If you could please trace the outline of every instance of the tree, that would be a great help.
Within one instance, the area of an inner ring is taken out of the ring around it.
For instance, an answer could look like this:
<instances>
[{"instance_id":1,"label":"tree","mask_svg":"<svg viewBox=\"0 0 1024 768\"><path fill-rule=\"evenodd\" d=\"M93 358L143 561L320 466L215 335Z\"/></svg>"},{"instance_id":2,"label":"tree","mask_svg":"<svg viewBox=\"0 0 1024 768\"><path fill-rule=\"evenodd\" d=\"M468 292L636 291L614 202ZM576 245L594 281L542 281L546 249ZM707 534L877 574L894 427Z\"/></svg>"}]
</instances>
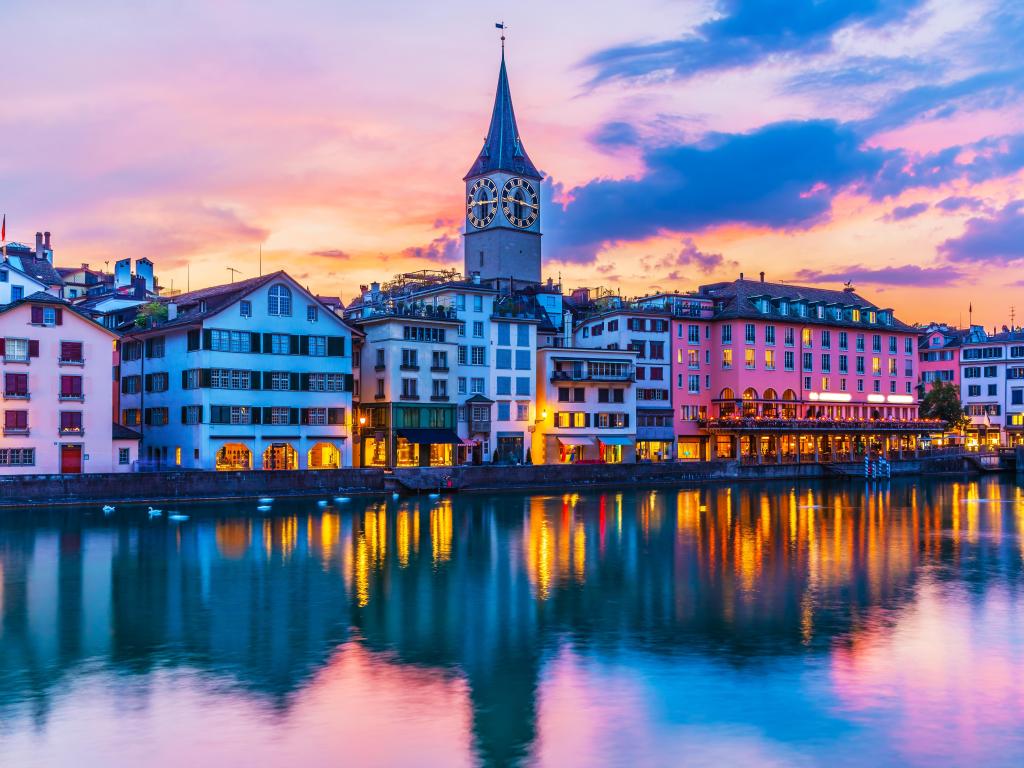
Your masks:
<instances>
[{"instance_id":1,"label":"tree","mask_svg":"<svg viewBox=\"0 0 1024 768\"><path fill-rule=\"evenodd\" d=\"M140 327L148 327L160 322L166 321L168 316L168 310L166 305L159 302L150 302L141 307L135 319L135 324Z\"/></svg>"},{"instance_id":2,"label":"tree","mask_svg":"<svg viewBox=\"0 0 1024 768\"><path fill-rule=\"evenodd\" d=\"M951 383L940 381L935 381L932 387L924 396L921 406L921 415L925 418L937 418L946 422L947 430L954 431L963 431L970 423L970 418L966 413L961 402L958 388Z\"/></svg>"}]
</instances>

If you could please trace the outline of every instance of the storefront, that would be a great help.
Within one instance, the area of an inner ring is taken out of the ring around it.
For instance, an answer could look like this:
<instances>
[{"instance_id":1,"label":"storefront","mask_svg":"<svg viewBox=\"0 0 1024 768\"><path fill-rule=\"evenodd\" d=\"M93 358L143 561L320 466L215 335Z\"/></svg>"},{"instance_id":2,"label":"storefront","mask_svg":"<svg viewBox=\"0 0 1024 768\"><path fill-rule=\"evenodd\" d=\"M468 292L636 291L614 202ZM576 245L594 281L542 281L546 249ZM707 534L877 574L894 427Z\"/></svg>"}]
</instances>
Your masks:
<instances>
[{"instance_id":1,"label":"storefront","mask_svg":"<svg viewBox=\"0 0 1024 768\"><path fill-rule=\"evenodd\" d=\"M672 461L673 444L671 440L638 440L636 443L636 453L637 461L652 462Z\"/></svg>"},{"instance_id":2,"label":"storefront","mask_svg":"<svg viewBox=\"0 0 1024 768\"><path fill-rule=\"evenodd\" d=\"M396 467L419 466L453 466L455 446L461 445L463 441L453 430L440 428L407 428L396 430Z\"/></svg>"},{"instance_id":3,"label":"storefront","mask_svg":"<svg viewBox=\"0 0 1024 768\"><path fill-rule=\"evenodd\" d=\"M624 450L634 445L634 441L630 438L624 437L598 437L600 448L600 460L605 463L616 464L623 462ZM639 450L639 442L637 446Z\"/></svg>"},{"instance_id":4,"label":"storefront","mask_svg":"<svg viewBox=\"0 0 1024 768\"><path fill-rule=\"evenodd\" d=\"M524 461L524 437L522 432L499 432L497 435L497 440L494 459L496 463L509 464L522 464Z\"/></svg>"},{"instance_id":5,"label":"storefront","mask_svg":"<svg viewBox=\"0 0 1024 768\"><path fill-rule=\"evenodd\" d=\"M588 449L593 455L595 443L594 439L590 437L562 436L558 436L557 440L559 444L559 463L566 464L579 463L585 461L594 461L596 457L587 457Z\"/></svg>"},{"instance_id":6,"label":"storefront","mask_svg":"<svg viewBox=\"0 0 1024 768\"><path fill-rule=\"evenodd\" d=\"M252 453L248 447L239 443L229 443L224 445L216 452L215 467L217 471L235 471L248 470L252 468Z\"/></svg>"}]
</instances>

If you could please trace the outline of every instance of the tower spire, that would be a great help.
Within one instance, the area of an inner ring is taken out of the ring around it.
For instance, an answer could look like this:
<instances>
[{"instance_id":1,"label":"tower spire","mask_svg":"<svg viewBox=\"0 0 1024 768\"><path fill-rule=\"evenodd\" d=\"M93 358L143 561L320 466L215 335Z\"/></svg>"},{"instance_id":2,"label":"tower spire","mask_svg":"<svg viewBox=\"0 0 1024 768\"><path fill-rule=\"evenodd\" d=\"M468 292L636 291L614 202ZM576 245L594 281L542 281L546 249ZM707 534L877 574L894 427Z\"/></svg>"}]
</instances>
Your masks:
<instances>
[{"instance_id":1,"label":"tower spire","mask_svg":"<svg viewBox=\"0 0 1024 768\"><path fill-rule=\"evenodd\" d=\"M506 27L504 22L496 22L496 28L503 30L501 37L502 49L495 99L487 135L482 148L464 179L488 174L497 171L503 171L540 181L542 177L528 156L519 133L514 112L506 67L504 45Z\"/></svg>"}]
</instances>

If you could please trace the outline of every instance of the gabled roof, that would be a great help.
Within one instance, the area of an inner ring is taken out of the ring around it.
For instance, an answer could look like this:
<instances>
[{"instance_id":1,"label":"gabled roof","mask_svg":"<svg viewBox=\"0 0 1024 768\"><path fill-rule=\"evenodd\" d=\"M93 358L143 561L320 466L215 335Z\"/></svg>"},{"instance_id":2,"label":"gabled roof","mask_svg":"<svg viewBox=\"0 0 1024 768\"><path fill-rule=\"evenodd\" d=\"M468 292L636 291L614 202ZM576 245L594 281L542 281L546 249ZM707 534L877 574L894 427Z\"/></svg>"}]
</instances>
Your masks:
<instances>
[{"instance_id":1,"label":"gabled roof","mask_svg":"<svg viewBox=\"0 0 1024 768\"><path fill-rule=\"evenodd\" d=\"M542 177L530 159L523 145L516 122L512 101L503 50L494 104L488 132L481 151L463 180L497 171L505 171L534 179L539 181Z\"/></svg>"},{"instance_id":2,"label":"gabled roof","mask_svg":"<svg viewBox=\"0 0 1024 768\"><path fill-rule=\"evenodd\" d=\"M0 315L26 304L49 304L61 307L64 311L77 316L101 329L115 338L119 335L85 314L72 304L63 299L42 291L38 291L6 305L0 305Z\"/></svg>"},{"instance_id":3,"label":"gabled roof","mask_svg":"<svg viewBox=\"0 0 1024 768\"><path fill-rule=\"evenodd\" d=\"M36 252L28 246L20 243L7 243L7 250L8 262L20 271L40 281L46 285L63 285L63 280L51 263L45 258L37 257Z\"/></svg>"},{"instance_id":4,"label":"gabled roof","mask_svg":"<svg viewBox=\"0 0 1024 768\"><path fill-rule=\"evenodd\" d=\"M113 423L112 428L112 440L141 440L141 434L129 428L117 423Z\"/></svg>"}]
</instances>

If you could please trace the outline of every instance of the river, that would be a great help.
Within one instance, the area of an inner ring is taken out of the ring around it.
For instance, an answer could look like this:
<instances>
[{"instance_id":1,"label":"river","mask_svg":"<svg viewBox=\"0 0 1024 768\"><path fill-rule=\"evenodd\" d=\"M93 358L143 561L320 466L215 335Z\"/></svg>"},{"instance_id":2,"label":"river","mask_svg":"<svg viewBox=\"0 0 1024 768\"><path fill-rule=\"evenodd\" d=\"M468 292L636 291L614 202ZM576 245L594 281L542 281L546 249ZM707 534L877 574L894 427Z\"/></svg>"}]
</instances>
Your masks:
<instances>
[{"instance_id":1,"label":"river","mask_svg":"<svg viewBox=\"0 0 1024 768\"><path fill-rule=\"evenodd\" d=\"M107 516L97 507L3 511L0 522L0 766L162 766L754 765L1024 765L1024 491L1008 478L977 480L742 484L678 490L376 498L277 500L262 514L252 501L174 507L189 519L149 518L144 507L123 503Z\"/></svg>"}]
</instances>

